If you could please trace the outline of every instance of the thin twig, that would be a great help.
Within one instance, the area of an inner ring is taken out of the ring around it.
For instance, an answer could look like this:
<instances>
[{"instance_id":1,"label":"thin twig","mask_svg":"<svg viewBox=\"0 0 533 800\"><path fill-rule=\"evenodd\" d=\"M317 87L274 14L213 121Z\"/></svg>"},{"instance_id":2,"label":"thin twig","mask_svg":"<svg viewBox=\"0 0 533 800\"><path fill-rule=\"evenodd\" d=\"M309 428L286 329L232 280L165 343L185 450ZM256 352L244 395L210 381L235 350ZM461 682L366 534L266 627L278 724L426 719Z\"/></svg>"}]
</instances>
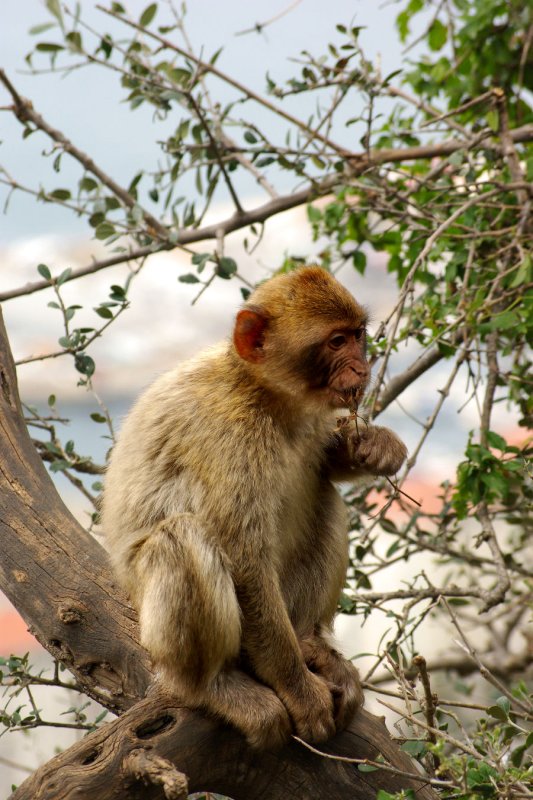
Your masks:
<instances>
[{"instance_id":1,"label":"thin twig","mask_svg":"<svg viewBox=\"0 0 533 800\"><path fill-rule=\"evenodd\" d=\"M236 36L241 36L250 33L261 33L264 29L266 27L277 21L289 13L300 4L303 0L294 0L291 4L274 16L263 22L256 22L253 27L239 31L234 34Z\"/></svg>"},{"instance_id":2,"label":"thin twig","mask_svg":"<svg viewBox=\"0 0 533 800\"><path fill-rule=\"evenodd\" d=\"M286 110L254 92L249 88L220 70L214 65L207 62L188 52L171 41L153 31L149 30L117 13L97 4L97 9L152 38L168 49L178 53L194 61L203 71L211 73L243 94L271 111L277 116L285 119L292 124L304 131L309 131L309 125L290 114ZM320 134L316 134L318 138L340 155L346 157L348 151Z\"/></svg>"},{"instance_id":3,"label":"thin twig","mask_svg":"<svg viewBox=\"0 0 533 800\"><path fill-rule=\"evenodd\" d=\"M0 80L9 91L14 101L13 112L23 126L30 122L45 133L60 146L62 150L68 153L88 171L96 176L130 210L136 207L140 208L141 213L151 235L158 235L162 240L167 240L170 232L163 226L147 211L138 205L138 201L128 192L103 171L96 164L87 154L80 150L62 133L48 124L44 119L34 108L32 103L19 95L3 69L0 69Z\"/></svg>"},{"instance_id":4,"label":"thin twig","mask_svg":"<svg viewBox=\"0 0 533 800\"><path fill-rule=\"evenodd\" d=\"M446 608L453 624L460 636L466 650L476 664L481 675L489 682L493 685L515 706L521 709L527 715L529 719L532 719L533 704L526 704L514 696L488 669L482 662L477 653L468 641L458 621L457 617L444 597L441 597L440 601Z\"/></svg>"},{"instance_id":5,"label":"thin twig","mask_svg":"<svg viewBox=\"0 0 533 800\"><path fill-rule=\"evenodd\" d=\"M380 761L376 761L368 759L360 759L337 755L322 751L295 735L291 737L310 751L324 758L345 763L358 764L375 767L384 771L427 784L443 787L455 787L452 782L429 778L418 773L412 773L400 770Z\"/></svg>"}]
</instances>

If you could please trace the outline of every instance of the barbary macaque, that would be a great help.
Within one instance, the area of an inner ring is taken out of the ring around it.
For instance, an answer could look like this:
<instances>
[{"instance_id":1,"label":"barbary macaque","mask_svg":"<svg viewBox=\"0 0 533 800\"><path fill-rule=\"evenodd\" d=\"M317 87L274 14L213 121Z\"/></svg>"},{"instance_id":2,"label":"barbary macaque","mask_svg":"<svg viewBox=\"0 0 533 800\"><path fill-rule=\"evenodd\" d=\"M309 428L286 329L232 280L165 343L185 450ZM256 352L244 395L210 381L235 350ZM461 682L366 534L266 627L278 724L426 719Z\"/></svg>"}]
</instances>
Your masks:
<instances>
[{"instance_id":1,"label":"barbary macaque","mask_svg":"<svg viewBox=\"0 0 533 800\"><path fill-rule=\"evenodd\" d=\"M102 520L114 569L139 612L142 644L150 651L160 681L188 706L203 709L240 729L252 746L263 749L281 746L293 732L308 742L322 742L346 726L364 700L357 669L332 646L331 629L348 562L348 529L344 503L332 482L362 475L394 475L406 457L406 447L390 429L371 425L336 425L339 407L355 410L370 377L365 351L366 313L346 289L321 267L304 267L268 280L256 289L237 315L232 338L160 377L143 395L128 416L113 451L105 483Z\"/></svg>"}]
</instances>

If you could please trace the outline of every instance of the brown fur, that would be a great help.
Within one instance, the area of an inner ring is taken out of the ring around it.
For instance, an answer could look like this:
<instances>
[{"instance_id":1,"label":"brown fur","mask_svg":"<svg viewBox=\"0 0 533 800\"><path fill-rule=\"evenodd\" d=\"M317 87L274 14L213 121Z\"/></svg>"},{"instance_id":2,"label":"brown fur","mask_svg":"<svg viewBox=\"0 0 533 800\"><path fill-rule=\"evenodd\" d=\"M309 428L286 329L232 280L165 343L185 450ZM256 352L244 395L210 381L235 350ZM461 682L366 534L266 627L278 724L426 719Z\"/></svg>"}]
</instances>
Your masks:
<instances>
[{"instance_id":1,"label":"brown fur","mask_svg":"<svg viewBox=\"0 0 533 800\"><path fill-rule=\"evenodd\" d=\"M368 427L363 441L347 433L335 434L335 391L355 385L361 392L369 376L360 329L367 319L364 310L325 270L305 268L270 280L257 289L236 322L234 341L221 344L160 378L137 403L126 420L111 459L104 490L103 521L114 569L140 612L142 643L149 649L163 682L188 704L205 709L240 728L254 747L279 746L292 731L310 741L320 742L348 723L363 698L356 670L330 646L328 639L348 560L347 528L343 503L331 481L332 475L387 474L401 466L406 449L388 429ZM346 331L346 346L334 353L329 338L336 331ZM310 352L315 354L321 381L314 381Z\"/></svg>"}]
</instances>

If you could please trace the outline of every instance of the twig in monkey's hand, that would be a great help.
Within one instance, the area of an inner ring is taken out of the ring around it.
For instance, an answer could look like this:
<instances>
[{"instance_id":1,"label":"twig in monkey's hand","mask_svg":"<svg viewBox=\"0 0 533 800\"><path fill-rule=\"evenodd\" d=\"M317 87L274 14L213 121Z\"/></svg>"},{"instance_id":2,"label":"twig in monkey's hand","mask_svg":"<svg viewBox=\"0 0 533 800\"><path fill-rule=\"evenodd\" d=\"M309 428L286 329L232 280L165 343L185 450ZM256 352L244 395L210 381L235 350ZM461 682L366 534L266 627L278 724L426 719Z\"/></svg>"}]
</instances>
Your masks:
<instances>
[{"instance_id":1,"label":"twig in monkey's hand","mask_svg":"<svg viewBox=\"0 0 533 800\"><path fill-rule=\"evenodd\" d=\"M385 476L388 483L393 487L394 491L403 495L410 501L416 505L416 506L421 507L421 503L412 497L397 486L389 477Z\"/></svg>"},{"instance_id":2,"label":"twig in monkey's hand","mask_svg":"<svg viewBox=\"0 0 533 800\"><path fill-rule=\"evenodd\" d=\"M345 415L337 418L337 426L334 430L338 432L342 430L346 430L353 421L357 434L360 438L360 433L358 423L358 419L362 420L368 429L368 421L358 413L360 389L353 389L351 392L351 401L348 406L350 412L349 415ZM344 405L345 399L339 395L339 398Z\"/></svg>"}]
</instances>

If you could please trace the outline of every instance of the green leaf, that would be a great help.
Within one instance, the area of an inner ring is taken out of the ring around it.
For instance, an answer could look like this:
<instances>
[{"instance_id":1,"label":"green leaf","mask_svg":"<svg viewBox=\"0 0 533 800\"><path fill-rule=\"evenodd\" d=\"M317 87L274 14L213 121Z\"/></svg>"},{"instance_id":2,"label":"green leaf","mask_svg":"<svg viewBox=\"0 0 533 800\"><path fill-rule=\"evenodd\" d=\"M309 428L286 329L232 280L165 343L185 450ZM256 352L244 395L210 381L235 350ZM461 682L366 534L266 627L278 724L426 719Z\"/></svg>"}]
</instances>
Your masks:
<instances>
[{"instance_id":1,"label":"green leaf","mask_svg":"<svg viewBox=\"0 0 533 800\"><path fill-rule=\"evenodd\" d=\"M386 76L383 82L384 87L388 86L392 79L396 77L403 72L403 69L399 68L401 69L397 69L390 73Z\"/></svg>"},{"instance_id":2,"label":"green leaf","mask_svg":"<svg viewBox=\"0 0 533 800\"><path fill-rule=\"evenodd\" d=\"M487 441L489 446L496 448L502 451L505 451L507 444L506 440L498 434L492 431L487 431Z\"/></svg>"},{"instance_id":3,"label":"green leaf","mask_svg":"<svg viewBox=\"0 0 533 800\"><path fill-rule=\"evenodd\" d=\"M533 278L533 263L529 254L526 254L518 269L516 274L511 284L510 283L511 288L516 288L525 283L530 283Z\"/></svg>"},{"instance_id":4,"label":"green leaf","mask_svg":"<svg viewBox=\"0 0 533 800\"><path fill-rule=\"evenodd\" d=\"M36 45L36 50L42 52L57 52L61 51L65 49L62 45L60 45L53 43L40 43Z\"/></svg>"},{"instance_id":5,"label":"green leaf","mask_svg":"<svg viewBox=\"0 0 533 800\"><path fill-rule=\"evenodd\" d=\"M455 355L456 351L456 347L453 346L442 340L438 340L437 343L437 347L440 354L445 358L449 358Z\"/></svg>"},{"instance_id":6,"label":"green leaf","mask_svg":"<svg viewBox=\"0 0 533 800\"><path fill-rule=\"evenodd\" d=\"M81 34L77 31L72 31L67 34L65 38L69 43L71 45L71 49L76 52L82 52L83 48L82 47L82 39Z\"/></svg>"},{"instance_id":7,"label":"green leaf","mask_svg":"<svg viewBox=\"0 0 533 800\"><path fill-rule=\"evenodd\" d=\"M459 149L450 155L447 160L453 166L457 167L461 166L466 159L466 153L463 149Z\"/></svg>"},{"instance_id":8,"label":"green leaf","mask_svg":"<svg viewBox=\"0 0 533 800\"><path fill-rule=\"evenodd\" d=\"M101 212L97 212L93 214L92 214L89 219L89 223L93 228L97 228L99 224L103 222L105 219L105 215Z\"/></svg>"},{"instance_id":9,"label":"green leaf","mask_svg":"<svg viewBox=\"0 0 533 800\"><path fill-rule=\"evenodd\" d=\"M88 191L86 192L94 191L98 186L97 182L93 178L88 176L84 176L79 182L79 187L80 191Z\"/></svg>"},{"instance_id":10,"label":"green leaf","mask_svg":"<svg viewBox=\"0 0 533 800\"><path fill-rule=\"evenodd\" d=\"M116 233L114 226L108 222L101 222L96 228L95 233L95 237L101 240L106 239Z\"/></svg>"},{"instance_id":11,"label":"green leaf","mask_svg":"<svg viewBox=\"0 0 533 800\"><path fill-rule=\"evenodd\" d=\"M326 167L326 163L321 159L318 156L314 155L311 159L313 164L319 169L323 169Z\"/></svg>"},{"instance_id":12,"label":"green leaf","mask_svg":"<svg viewBox=\"0 0 533 800\"><path fill-rule=\"evenodd\" d=\"M216 274L221 278L228 279L237 272L237 264L234 259L227 257L222 257L220 261L215 270Z\"/></svg>"},{"instance_id":13,"label":"green leaf","mask_svg":"<svg viewBox=\"0 0 533 800\"><path fill-rule=\"evenodd\" d=\"M439 19L435 19L430 27L428 34L428 42L431 50L436 51L441 50L447 40L448 32L446 27Z\"/></svg>"},{"instance_id":14,"label":"green leaf","mask_svg":"<svg viewBox=\"0 0 533 800\"><path fill-rule=\"evenodd\" d=\"M520 319L517 313L512 311L504 311L490 320L489 324L490 330L507 330L513 328L519 323Z\"/></svg>"},{"instance_id":15,"label":"green leaf","mask_svg":"<svg viewBox=\"0 0 533 800\"><path fill-rule=\"evenodd\" d=\"M103 306L95 307L94 309L97 314L101 317L105 319L113 319L113 314L111 310L107 307L102 305Z\"/></svg>"},{"instance_id":16,"label":"green leaf","mask_svg":"<svg viewBox=\"0 0 533 800\"><path fill-rule=\"evenodd\" d=\"M105 423L107 421L105 416L97 412L95 412L90 414L90 418L95 422L100 424Z\"/></svg>"},{"instance_id":17,"label":"green leaf","mask_svg":"<svg viewBox=\"0 0 533 800\"><path fill-rule=\"evenodd\" d=\"M155 16L157 11L157 3L152 3L144 10L140 18L139 23L142 27L147 27L151 22Z\"/></svg>"},{"instance_id":18,"label":"green leaf","mask_svg":"<svg viewBox=\"0 0 533 800\"><path fill-rule=\"evenodd\" d=\"M51 407L55 406L56 400L56 396L53 394L51 394L48 398L48 405Z\"/></svg>"},{"instance_id":19,"label":"green leaf","mask_svg":"<svg viewBox=\"0 0 533 800\"><path fill-rule=\"evenodd\" d=\"M55 27L56 23L43 23L30 28L29 33L31 35L36 35L46 31L51 28Z\"/></svg>"},{"instance_id":20,"label":"green leaf","mask_svg":"<svg viewBox=\"0 0 533 800\"><path fill-rule=\"evenodd\" d=\"M322 218L322 213L319 209L312 205L307 205L307 212L308 218L311 223L319 223Z\"/></svg>"},{"instance_id":21,"label":"green leaf","mask_svg":"<svg viewBox=\"0 0 533 800\"><path fill-rule=\"evenodd\" d=\"M195 275L191 273L189 273L182 275L178 276L178 281L183 282L181 283L193 284L198 283L200 282L199 278Z\"/></svg>"},{"instance_id":22,"label":"green leaf","mask_svg":"<svg viewBox=\"0 0 533 800\"><path fill-rule=\"evenodd\" d=\"M508 714L502 709L500 705L493 705L486 709L487 713L492 717L500 721L505 722L508 720Z\"/></svg>"},{"instance_id":23,"label":"green leaf","mask_svg":"<svg viewBox=\"0 0 533 800\"><path fill-rule=\"evenodd\" d=\"M378 767L366 764L358 764L358 771L365 773L373 772L378 770Z\"/></svg>"},{"instance_id":24,"label":"green leaf","mask_svg":"<svg viewBox=\"0 0 533 800\"><path fill-rule=\"evenodd\" d=\"M257 138L252 132L247 130L246 132L245 130L244 137L245 141L251 144L254 144L258 142Z\"/></svg>"},{"instance_id":25,"label":"green leaf","mask_svg":"<svg viewBox=\"0 0 533 800\"><path fill-rule=\"evenodd\" d=\"M211 253L196 253L192 256L191 261L193 265L205 265L205 262L211 258Z\"/></svg>"},{"instance_id":26,"label":"green leaf","mask_svg":"<svg viewBox=\"0 0 533 800\"><path fill-rule=\"evenodd\" d=\"M89 356L83 353L79 353L75 355L75 366L78 371L90 378L94 373L95 369L95 363L93 359Z\"/></svg>"},{"instance_id":27,"label":"green leaf","mask_svg":"<svg viewBox=\"0 0 533 800\"><path fill-rule=\"evenodd\" d=\"M72 273L72 269L70 268L66 268L60 275L56 280L57 285L61 285L69 279Z\"/></svg>"},{"instance_id":28,"label":"green leaf","mask_svg":"<svg viewBox=\"0 0 533 800\"><path fill-rule=\"evenodd\" d=\"M358 250L353 253L352 257L352 261L356 270L361 274L364 274L366 266L367 261L365 253L359 250Z\"/></svg>"},{"instance_id":29,"label":"green leaf","mask_svg":"<svg viewBox=\"0 0 533 800\"><path fill-rule=\"evenodd\" d=\"M385 556L387 559L394 555L401 545L401 540L396 540L388 549Z\"/></svg>"},{"instance_id":30,"label":"green leaf","mask_svg":"<svg viewBox=\"0 0 533 800\"><path fill-rule=\"evenodd\" d=\"M401 750L405 752L414 757L421 756L427 752L427 747L425 742L420 740L414 741L408 741L404 742L401 746Z\"/></svg>"},{"instance_id":31,"label":"green leaf","mask_svg":"<svg viewBox=\"0 0 533 800\"><path fill-rule=\"evenodd\" d=\"M496 701L496 705L502 709L507 716L509 715L511 708L510 700L505 696L499 696Z\"/></svg>"},{"instance_id":32,"label":"green leaf","mask_svg":"<svg viewBox=\"0 0 533 800\"><path fill-rule=\"evenodd\" d=\"M70 463L65 460L61 459L60 460L56 460L52 462L49 468L51 472L59 472L64 470L70 467Z\"/></svg>"},{"instance_id":33,"label":"green leaf","mask_svg":"<svg viewBox=\"0 0 533 800\"><path fill-rule=\"evenodd\" d=\"M74 306L65 309L64 313L65 319L66 321L70 321L73 318L78 307Z\"/></svg>"},{"instance_id":34,"label":"green leaf","mask_svg":"<svg viewBox=\"0 0 533 800\"><path fill-rule=\"evenodd\" d=\"M61 201L65 201L71 199L71 192L67 189L59 189L54 190L47 195L49 197Z\"/></svg>"},{"instance_id":35,"label":"green leaf","mask_svg":"<svg viewBox=\"0 0 533 800\"><path fill-rule=\"evenodd\" d=\"M115 301L123 303L126 299L126 292L125 288L119 285L111 285L110 290L111 288L110 295L111 299Z\"/></svg>"},{"instance_id":36,"label":"green leaf","mask_svg":"<svg viewBox=\"0 0 533 800\"><path fill-rule=\"evenodd\" d=\"M46 6L52 15L56 17L62 27L63 21L60 4L59 0L46 0Z\"/></svg>"},{"instance_id":37,"label":"green leaf","mask_svg":"<svg viewBox=\"0 0 533 800\"><path fill-rule=\"evenodd\" d=\"M41 276L47 280L51 280L51 273L49 269L46 265L41 263L37 266L37 270Z\"/></svg>"}]
</instances>

